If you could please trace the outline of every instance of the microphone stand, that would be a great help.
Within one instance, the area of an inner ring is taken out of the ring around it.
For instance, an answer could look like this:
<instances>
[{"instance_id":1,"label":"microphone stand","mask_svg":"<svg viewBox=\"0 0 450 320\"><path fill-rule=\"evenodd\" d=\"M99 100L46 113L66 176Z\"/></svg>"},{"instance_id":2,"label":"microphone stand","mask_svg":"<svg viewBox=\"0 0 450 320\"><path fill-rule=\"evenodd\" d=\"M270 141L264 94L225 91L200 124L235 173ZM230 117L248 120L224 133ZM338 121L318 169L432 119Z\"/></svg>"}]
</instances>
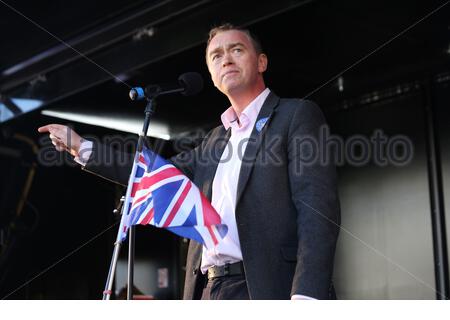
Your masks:
<instances>
[{"instance_id":1,"label":"microphone stand","mask_svg":"<svg viewBox=\"0 0 450 320\"><path fill-rule=\"evenodd\" d=\"M145 90L139 87L133 88L130 92L130 98L133 100L139 100L145 97L147 101L145 111L145 117L142 131L139 135L134 160L127 187L125 199L123 203L121 213L122 217L118 232L117 239L114 245L113 254L105 287L103 294L103 300L109 300L112 293L112 283L114 278L117 262L122 240L121 235L124 226L122 224L123 218L123 214L128 214L130 203L131 192L139 158L139 155L142 151L145 139L148 130L151 117L154 112L157 97L161 95L176 93L180 93L184 95L192 95L198 93L203 87L203 81L200 74L191 72L183 74L179 78L179 88L168 88L164 89L158 86L152 90ZM134 264L135 242L135 226L129 226L128 231L129 244L128 261L128 272L127 279L128 283L127 294L127 299L132 301L133 297ZM150 167L153 167L154 158L150 160Z\"/></svg>"},{"instance_id":2,"label":"microphone stand","mask_svg":"<svg viewBox=\"0 0 450 320\"><path fill-rule=\"evenodd\" d=\"M143 129L139 135L132 168L127 188L124 202L121 209L121 215L128 214L130 203L130 198L134 179L139 159L139 155L142 151L149 127L151 116L153 115L156 103L155 100L157 96L167 92L160 92L147 98L147 104L144 112L145 114ZM117 239L114 245L114 248L107 279L103 293L103 300L110 300L112 292L113 281L117 265L118 258L122 241L121 242L120 235L123 227L121 223L118 232ZM135 241L135 226L129 226L128 231L129 246L128 255L128 269L127 280L128 284L127 291L127 300L133 300L134 265ZM152 162L149 166L152 167Z\"/></svg>"}]
</instances>

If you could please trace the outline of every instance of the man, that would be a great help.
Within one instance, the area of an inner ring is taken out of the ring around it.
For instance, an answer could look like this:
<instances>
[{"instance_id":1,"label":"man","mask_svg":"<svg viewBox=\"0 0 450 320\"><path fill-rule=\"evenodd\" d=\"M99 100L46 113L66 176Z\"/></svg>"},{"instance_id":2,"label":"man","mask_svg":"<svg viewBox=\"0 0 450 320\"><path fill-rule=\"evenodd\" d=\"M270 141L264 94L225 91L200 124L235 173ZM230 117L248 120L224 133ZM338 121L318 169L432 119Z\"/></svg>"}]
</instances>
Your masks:
<instances>
[{"instance_id":1,"label":"man","mask_svg":"<svg viewBox=\"0 0 450 320\"><path fill-rule=\"evenodd\" d=\"M228 234L216 248L208 250L195 241L190 242L187 261L184 299L324 299L335 298L332 282L333 261L340 220L339 203L336 185L336 175L334 165L321 160L319 149L306 148L304 141L319 140L319 129L326 124L319 108L313 102L291 99L280 99L265 86L263 74L267 68L268 60L259 43L249 31L225 24L210 31L206 52L206 62L215 86L228 97L231 105L221 116L222 125L212 130L198 147L191 151L182 153L171 159L204 192L229 228ZM85 164L84 169L125 184L130 171L116 166L104 166L100 158L105 146L93 143L91 156L77 161ZM76 157L80 155L82 138L72 132L74 142L66 141L67 126L49 125L39 129L40 132L50 132L50 137L58 150L68 150ZM309 161L303 164L304 155Z\"/></svg>"}]
</instances>

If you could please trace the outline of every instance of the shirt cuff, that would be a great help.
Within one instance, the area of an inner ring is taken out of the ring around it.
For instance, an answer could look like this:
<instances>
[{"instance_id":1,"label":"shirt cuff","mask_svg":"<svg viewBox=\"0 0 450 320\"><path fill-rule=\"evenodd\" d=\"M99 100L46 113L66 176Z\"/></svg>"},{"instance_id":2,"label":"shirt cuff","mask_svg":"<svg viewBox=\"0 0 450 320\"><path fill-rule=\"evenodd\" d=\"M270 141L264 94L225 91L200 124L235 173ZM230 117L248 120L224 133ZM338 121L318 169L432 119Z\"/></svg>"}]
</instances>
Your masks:
<instances>
[{"instance_id":1,"label":"shirt cuff","mask_svg":"<svg viewBox=\"0 0 450 320\"><path fill-rule=\"evenodd\" d=\"M291 300L317 300L317 299L307 296L298 294L296 294L291 297Z\"/></svg>"},{"instance_id":2,"label":"shirt cuff","mask_svg":"<svg viewBox=\"0 0 450 320\"><path fill-rule=\"evenodd\" d=\"M74 161L83 166L85 166L89 160L92 153L93 143L92 141L86 140L83 139L83 142L81 143L79 151L77 156L75 158L74 156Z\"/></svg>"}]
</instances>

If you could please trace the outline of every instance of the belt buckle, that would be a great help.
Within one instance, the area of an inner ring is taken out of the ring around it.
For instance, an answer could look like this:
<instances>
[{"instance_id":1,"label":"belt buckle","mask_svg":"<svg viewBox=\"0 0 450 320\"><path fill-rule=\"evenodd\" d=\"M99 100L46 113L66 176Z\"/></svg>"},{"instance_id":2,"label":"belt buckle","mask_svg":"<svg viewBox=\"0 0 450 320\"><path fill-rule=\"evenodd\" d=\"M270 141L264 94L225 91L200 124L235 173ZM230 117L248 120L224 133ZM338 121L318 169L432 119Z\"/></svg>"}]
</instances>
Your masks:
<instances>
[{"instance_id":1,"label":"belt buckle","mask_svg":"<svg viewBox=\"0 0 450 320\"><path fill-rule=\"evenodd\" d=\"M212 279L229 275L230 273L230 264L227 263L226 265L213 267L209 269L208 270L208 278L211 279Z\"/></svg>"}]
</instances>

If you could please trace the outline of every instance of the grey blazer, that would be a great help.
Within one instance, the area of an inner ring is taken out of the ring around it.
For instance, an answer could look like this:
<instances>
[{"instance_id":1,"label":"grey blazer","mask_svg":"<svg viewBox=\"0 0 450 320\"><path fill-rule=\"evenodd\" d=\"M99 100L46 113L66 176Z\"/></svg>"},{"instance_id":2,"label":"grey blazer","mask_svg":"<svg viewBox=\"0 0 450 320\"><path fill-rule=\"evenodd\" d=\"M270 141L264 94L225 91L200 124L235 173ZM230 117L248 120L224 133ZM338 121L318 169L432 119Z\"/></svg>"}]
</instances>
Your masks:
<instances>
[{"instance_id":1,"label":"grey blazer","mask_svg":"<svg viewBox=\"0 0 450 320\"><path fill-rule=\"evenodd\" d=\"M332 282L333 263L340 222L340 214L335 167L331 160L322 159L323 153L319 146L319 132L326 124L321 109L311 101L294 99L281 99L271 92L260 111L243 156L238 184L235 213L250 299L289 299L295 293L319 299L335 298ZM170 160L190 178L211 201L212 183L218 164L231 132L220 126L212 130L197 148L174 157ZM183 299L199 299L206 279L200 272L202 246L191 239L188 252L184 293ZM94 152L85 169L125 185L128 178L129 168L113 166L105 167L98 158L102 146L94 143Z\"/></svg>"}]
</instances>

